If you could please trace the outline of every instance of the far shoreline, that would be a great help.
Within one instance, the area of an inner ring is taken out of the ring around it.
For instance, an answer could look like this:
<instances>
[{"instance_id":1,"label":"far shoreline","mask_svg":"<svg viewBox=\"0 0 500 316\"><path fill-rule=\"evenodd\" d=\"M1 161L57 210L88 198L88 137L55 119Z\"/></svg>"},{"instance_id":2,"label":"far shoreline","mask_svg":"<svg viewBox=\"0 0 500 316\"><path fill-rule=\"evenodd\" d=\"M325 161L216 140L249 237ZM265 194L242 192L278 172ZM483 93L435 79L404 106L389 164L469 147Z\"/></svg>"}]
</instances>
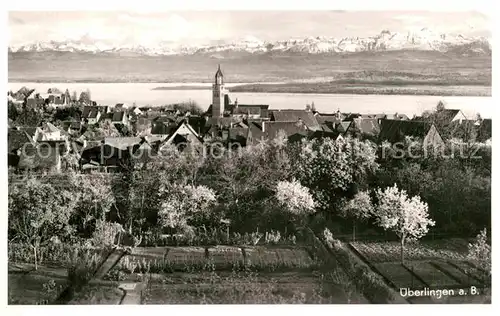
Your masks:
<instances>
[{"instance_id":1,"label":"far shoreline","mask_svg":"<svg viewBox=\"0 0 500 316\"><path fill-rule=\"evenodd\" d=\"M485 97L492 97L492 86L470 82L460 82L460 84L448 84L444 82L429 83L408 81L403 84L380 84L376 83L364 84L341 84L334 82L256 82L251 84L234 82L228 83L232 86L226 88L231 93L255 93L284 94L337 94L344 95L348 94L355 95L404 95L427 96L442 96ZM8 83L43 84L153 84L158 84L158 86L150 89L153 91L175 91L202 90L209 91L212 87L207 83L198 81L197 85L188 85L188 82L145 82L139 81L126 82L122 81L114 82L90 80L88 81L59 81L37 80L33 81L13 80L9 80ZM161 86L161 84L175 83L175 86Z\"/></svg>"}]
</instances>

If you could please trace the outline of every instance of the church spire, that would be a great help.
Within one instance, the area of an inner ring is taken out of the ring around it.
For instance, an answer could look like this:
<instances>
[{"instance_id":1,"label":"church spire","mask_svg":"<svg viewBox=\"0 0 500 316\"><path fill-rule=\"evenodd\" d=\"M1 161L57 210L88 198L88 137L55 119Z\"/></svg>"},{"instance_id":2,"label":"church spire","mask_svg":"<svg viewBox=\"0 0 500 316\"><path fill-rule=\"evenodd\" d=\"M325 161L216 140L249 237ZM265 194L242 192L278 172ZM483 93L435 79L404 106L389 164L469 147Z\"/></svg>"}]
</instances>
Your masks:
<instances>
[{"instance_id":1,"label":"church spire","mask_svg":"<svg viewBox=\"0 0 500 316\"><path fill-rule=\"evenodd\" d=\"M215 75L215 83L218 84L223 84L223 74L220 67L220 64L218 64L218 69Z\"/></svg>"}]
</instances>

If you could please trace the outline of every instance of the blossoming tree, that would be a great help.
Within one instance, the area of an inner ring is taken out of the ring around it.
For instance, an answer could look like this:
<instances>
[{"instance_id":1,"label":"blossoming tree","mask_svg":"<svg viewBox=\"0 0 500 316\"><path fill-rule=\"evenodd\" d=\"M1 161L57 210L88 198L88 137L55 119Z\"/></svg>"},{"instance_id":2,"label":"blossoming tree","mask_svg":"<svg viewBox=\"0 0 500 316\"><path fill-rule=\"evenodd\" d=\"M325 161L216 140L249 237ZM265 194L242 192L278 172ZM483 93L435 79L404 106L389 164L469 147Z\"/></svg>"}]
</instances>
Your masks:
<instances>
[{"instance_id":1,"label":"blossoming tree","mask_svg":"<svg viewBox=\"0 0 500 316\"><path fill-rule=\"evenodd\" d=\"M368 219L373 215L374 209L369 193L366 191L360 191L350 200L342 207L342 215L347 218L352 218L353 222L353 241L355 241L356 223L357 220L363 221Z\"/></svg>"},{"instance_id":2,"label":"blossoming tree","mask_svg":"<svg viewBox=\"0 0 500 316\"><path fill-rule=\"evenodd\" d=\"M424 236L428 231L430 226L434 226L435 222L429 218L427 203L421 201L419 196L409 197L405 190L399 190L396 184L392 187L389 187L384 190L377 189L378 204L378 208L375 214L376 220L379 225L385 229L389 229L396 233L400 239L401 245L401 262L404 263L404 248L406 240L418 239Z\"/></svg>"},{"instance_id":3,"label":"blossoming tree","mask_svg":"<svg viewBox=\"0 0 500 316\"><path fill-rule=\"evenodd\" d=\"M292 220L295 220L301 224L304 224L304 221L307 215L315 213L315 203L308 188L301 185L296 179L289 181L278 181L276 188L276 197L278 201L292 217Z\"/></svg>"}]
</instances>

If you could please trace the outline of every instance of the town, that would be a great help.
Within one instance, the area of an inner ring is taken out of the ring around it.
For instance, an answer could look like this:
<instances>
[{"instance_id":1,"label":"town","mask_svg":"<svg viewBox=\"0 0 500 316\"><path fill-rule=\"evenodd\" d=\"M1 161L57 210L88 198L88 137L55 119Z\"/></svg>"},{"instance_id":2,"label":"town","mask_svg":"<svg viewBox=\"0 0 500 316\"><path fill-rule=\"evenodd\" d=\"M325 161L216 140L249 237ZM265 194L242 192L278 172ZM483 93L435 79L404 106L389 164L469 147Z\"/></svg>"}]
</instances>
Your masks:
<instances>
[{"instance_id":1,"label":"town","mask_svg":"<svg viewBox=\"0 0 500 316\"><path fill-rule=\"evenodd\" d=\"M352 113L340 105L329 113L317 112L313 101L302 109L273 109L272 104L247 104L244 100L232 99L224 83L230 78L219 64L213 76L211 97L207 92L207 106L180 100L178 104L149 106L121 103L113 105L96 103L90 90L79 93L59 90L37 91L28 87L8 92L9 234L9 304L133 304L222 303L433 303L444 300L449 303L488 303L491 299L491 269L489 235L491 228L491 159L492 119L466 116L460 109L448 108L445 102L439 102L434 109L411 117L398 113ZM477 288L477 296L400 296L400 289L433 293L468 287Z\"/></svg>"},{"instance_id":2,"label":"town","mask_svg":"<svg viewBox=\"0 0 500 316\"><path fill-rule=\"evenodd\" d=\"M283 134L289 141L327 137L338 140L349 136L380 143L386 141L393 143L403 140L406 136L420 138L428 144L444 146L445 142L451 140L468 143L491 144L491 119L483 119L479 116L472 118L466 117L460 109L449 109L441 102L437 104L435 113L427 113L411 118L403 114L362 114L337 111L333 113L319 113L312 104L304 106L304 110L271 109L268 104L244 104L230 98L224 84L224 76L219 66L214 79L211 104L205 112L198 104L188 102L167 106L143 107L121 103L114 105L99 105L90 99L90 91L83 91L78 99L67 91L63 93L57 89L41 92L24 88L14 93L8 92L9 116L8 148L9 152L9 165L17 170L60 171L70 168L84 172L103 171L107 172L120 171L129 164L124 162L130 155L142 157L133 163L142 169L146 161L162 152L166 145L175 145L181 150L199 148L216 140L225 147L255 145L264 140L272 140ZM33 159L32 154L38 148L48 153ZM113 156L103 158L104 152L113 152Z\"/></svg>"}]
</instances>

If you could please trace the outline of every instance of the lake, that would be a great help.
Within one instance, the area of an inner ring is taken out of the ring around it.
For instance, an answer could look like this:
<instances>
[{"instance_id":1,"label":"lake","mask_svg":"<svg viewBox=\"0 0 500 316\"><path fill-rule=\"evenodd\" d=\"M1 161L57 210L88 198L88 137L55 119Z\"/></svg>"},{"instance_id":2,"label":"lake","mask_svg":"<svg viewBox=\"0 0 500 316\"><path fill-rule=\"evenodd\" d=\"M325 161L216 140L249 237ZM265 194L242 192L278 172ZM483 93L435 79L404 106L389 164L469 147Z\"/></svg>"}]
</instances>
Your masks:
<instances>
[{"instance_id":1,"label":"lake","mask_svg":"<svg viewBox=\"0 0 500 316\"><path fill-rule=\"evenodd\" d=\"M334 112L338 109L343 112L372 113L403 113L412 116L434 108L441 99L446 103L448 108L461 109L466 115L473 116L479 112L484 118L492 118L494 110L493 97L436 96L390 95L311 94L290 93L229 93L233 102L237 97L239 104L269 104L271 109L304 109L306 104L314 102L316 109L321 112ZM25 83L8 83L8 89L15 92L23 86L45 92L50 88L57 88L63 91L67 88L71 94L74 90L79 94L89 88L93 100L100 104L107 105L113 105L117 103L135 103L139 106L148 105L162 105L182 102L191 100L196 102L205 109L211 102L211 91L198 89L190 90L186 89L180 90L152 90L157 87L196 86L211 86L206 83L33 83L27 82ZM240 84L226 84L226 87L232 87Z\"/></svg>"}]
</instances>

